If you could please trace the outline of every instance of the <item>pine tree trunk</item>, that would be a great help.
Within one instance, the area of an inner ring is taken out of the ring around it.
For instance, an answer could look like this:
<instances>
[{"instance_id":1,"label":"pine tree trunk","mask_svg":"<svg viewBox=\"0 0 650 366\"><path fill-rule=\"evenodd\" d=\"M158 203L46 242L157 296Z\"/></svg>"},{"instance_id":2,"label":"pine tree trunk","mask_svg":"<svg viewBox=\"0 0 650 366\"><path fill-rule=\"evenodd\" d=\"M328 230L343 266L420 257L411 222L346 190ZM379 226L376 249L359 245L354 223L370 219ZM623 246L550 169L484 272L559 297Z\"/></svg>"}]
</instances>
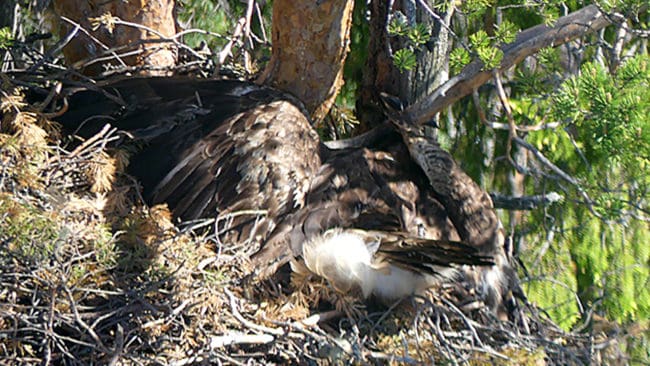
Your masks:
<instances>
[{"instance_id":1,"label":"pine tree trunk","mask_svg":"<svg viewBox=\"0 0 650 366\"><path fill-rule=\"evenodd\" d=\"M355 129L355 133L361 133L371 129L383 121L383 113L378 103L380 91L393 95L399 95L399 80L400 76L398 70L394 67L389 48L389 37L386 29L389 15L388 2L374 0L369 3L370 17L368 55L361 85L359 89L356 104L356 112L360 125Z\"/></svg>"},{"instance_id":2,"label":"pine tree trunk","mask_svg":"<svg viewBox=\"0 0 650 366\"><path fill-rule=\"evenodd\" d=\"M371 19L369 48L366 69L357 101L357 114L361 124L359 132L368 130L382 122L383 113L377 103L379 99L379 93L383 92L400 97L401 101L407 104L413 104L424 98L448 79L448 54L451 48L451 38L448 30L453 12L438 14L436 20L428 11L434 8L436 1L432 0L427 1L429 10L413 1L402 1L400 8L388 9L388 1L371 1L370 7ZM397 38L388 36L387 27L390 14L397 11L403 13L412 27L417 23L424 24L431 32L431 37L428 43L420 49L416 50L417 60L417 65L413 70L401 72L394 66L392 55L395 51L405 46Z\"/></svg>"},{"instance_id":3,"label":"pine tree trunk","mask_svg":"<svg viewBox=\"0 0 650 366\"><path fill-rule=\"evenodd\" d=\"M0 7L0 28L8 27L10 29L12 28L14 19L14 11L16 3L16 0L3 0L3 4Z\"/></svg>"},{"instance_id":4,"label":"pine tree trunk","mask_svg":"<svg viewBox=\"0 0 650 366\"><path fill-rule=\"evenodd\" d=\"M424 24L431 32L431 37L428 43L421 49L416 51L417 59L417 65L413 70L404 72L400 85L399 97L408 104L416 103L423 99L446 81L449 77L448 57L452 44L449 28L453 14L453 7L446 13L436 13L437 19L430 14L429 10L434 11L436 0L427 0L428 9L418 3L417 10L412 6L403 9L410 24ZM409 4L405 0L403 4Z\"/></svg>"},{"instance_id":5,"label":"pine tree trunk","mask_svg":"<svg viewBox=\"0 0 650 366\"><path fill-rule=\"evenodd\" d=\"M174 66L176 60L175 51L168 43L154 42L161 38L156 33L166 37L175 35L174 0L103 1L99 0L54 0L54 9L58 16L65 17L78 24L90 34L80 30L63 50L67 62L74 67L79 68L87 75L97 75L110 65L132 66L136 68L135 72L142 75L157 75L164 74L163 68ZM109 19L107 15L124 21L138 24L143 27L119 24L112 27L105 23L93 28L94 19ZM105 53L110 48L123 47L115 52L119 57L104 62L88 63L89 60ZM59 25L59 32L62 39L73 30L76 26L62 19Z\"/></svg>"},{"instance_id":6,"label":"pine tree trunk","mask_svg":"<svg viewBox=\"0 0 650 366\"><path fill-rule=\"evenodd\" d=\"M300 99L306 106L313 120L317 122L323 119L331 107L343 83L343 67L349 48L349 38L354 0L305 1L277 0L273 4L272 45L272 57L259 81L289 92Z\"/></svg>"}]
</instances>

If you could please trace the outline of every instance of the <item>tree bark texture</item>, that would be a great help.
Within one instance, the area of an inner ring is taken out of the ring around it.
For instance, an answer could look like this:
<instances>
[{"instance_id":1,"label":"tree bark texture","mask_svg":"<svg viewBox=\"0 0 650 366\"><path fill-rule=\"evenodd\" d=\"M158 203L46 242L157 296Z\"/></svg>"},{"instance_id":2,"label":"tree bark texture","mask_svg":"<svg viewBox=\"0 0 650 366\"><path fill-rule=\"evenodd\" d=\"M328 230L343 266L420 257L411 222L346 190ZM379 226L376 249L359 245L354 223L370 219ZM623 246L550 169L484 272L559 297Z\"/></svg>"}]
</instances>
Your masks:
<instances>
[{"instance_id":1,"label":"tree bark texture","mask_svg":"<svg viewBox=\"0 0 650 366\"><path fill-rule=\"evenodd\" d=\"M258 81L291 93L304 103L313 121L317 122L323 119L331 107L343 83L343 67L349 48L349 36L352 20L353 0L296 1L288 0L276 0L273 4L272 47L272 57L264 72Z\"/></svg>"},{"instance_id":2,"label":"tree bark texture","mask_svg":"<svg viewBox=\"0 0 650 366\"><path fill-rule=\"evenodd\" d=\"M4 0L2 6L0 6L0 28L7 27L12 29L14 21L14 12L16 0Z\"/></svg>"},{"instance_id":3,"label":"tree bark texture","mask_svg":"<svg viewBox=\"0 0 650 366\"><path fill-rule=\"evenodd\" d=\"M54 9L58 16L67 18L83 27L70 41L63 50L67 62L74 67L80 67L86 75L98 75L106 64L134 66L146 68L139 74L159 75L160 72L145 69L150 68L157 69L174 66L176 61L175 50L167 43L154 42L161 37L171 37L176 31L173 12L174 0L131 0L127 1L117 0L54 0ZM108 14L123 21L139 24L152 30L117 23L113 28L104 24L93 29L92 18L102 17ZM94 63L87 65L85 61L105 54L106 49L111 49L123 46L117 52L122 62L114 59L103 63ZM62 19L59 25L59 33L64 39L76 26Z\"/></svg>"},{"instance_id":4,"label":"tree bark texture","mask_svg":"<svg viewBox=\"0 0 650 366\"><path fill-rule=\"evenodd\" d=\"M405 71L405 75L401 79L399 97L409 105L416 103L429 95L439 86L448 80L449 76L448 63L448 56L452 46L450 28L454 8L450 7L449 11L445 13L434 13L435 0L426 0L422 3L412 0L408 1L404 0L402 10L405 14L410 25L414 27L416 23L423 24L431 31L431 37L428 43L420 49L416 50L417 64L413 70Z\"/></svg>"},{"instance_id":5,"label":"tree bark texture","mask_svg":"<svg viewBox=\"0 0 650 366\"><path fill-rule=\"evenodd\" d=\"M359 89L356 104L356 113L360 124L354 131L358 133L363 133L377 126L383 121L384 115L381 106L377 103L380 99L380 93L384 92L398 97L400 89L400 77L399 72L393 64L389 48L389 39L386 27L390 11L387 1L378 1L374 0L369 3L370 19L368 50L368 55L361 85Z\"/></svg>"},{"instance_id":6,"label":"tree bark texture","mask_svg":"<svg viewBox=\"0 0 650 366\"><path fill-rule=\"evenodd\" d=\"M383 113L376 102L379 98L379 93L384 92L396 96L407 105L413 104L425 98L448 79L448 65L447 61L451 46L449 26L454 9L447 13L432 15L435 1L431 0L425 1L426 6L414 0L395 1L392 9L388 9L388 1L372 1L370 5L371 21L367 65L356 105L359 119L361 123L360 132L368 130L382 123ZM399 49L405 47L402 41L395 37L388 36L387 27L390 13L398 11L404 14L409 25L414 27L416 23L424 24L431 32L431 38L426 45L415 51L417 58L417 64L413 70L400 72L393 64L392 54Z\"/></svg>"}]
</instances>

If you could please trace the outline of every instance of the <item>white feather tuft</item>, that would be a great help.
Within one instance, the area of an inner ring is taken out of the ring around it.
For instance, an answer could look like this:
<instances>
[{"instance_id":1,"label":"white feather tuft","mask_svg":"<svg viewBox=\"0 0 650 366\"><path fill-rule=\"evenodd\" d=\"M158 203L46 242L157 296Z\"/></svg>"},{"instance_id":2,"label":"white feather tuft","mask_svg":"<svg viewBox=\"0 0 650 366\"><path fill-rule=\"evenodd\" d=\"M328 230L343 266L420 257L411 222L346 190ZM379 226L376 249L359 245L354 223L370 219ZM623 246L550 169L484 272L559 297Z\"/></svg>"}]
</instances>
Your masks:
<instances>
[{"instance_id":1,"label":"white feather tuft","mask_svg":"<svg viewBox=\"0 0 650 366\"><path fill-rule=\"evenodd\" d=\"M303 258L308 269L318 275L328 280L332 286L341 292L346 293L354 289L360 289L364 297L374 294L384 299L395 299L404 297L424 291L434 283L434 278L406 270L384 263L377 265L373 259L377 245L373 242L367 243L367 238L357 231L337 228L329 230L323 234L308 241L303 245Z\"/></svg>"}]
</instances>

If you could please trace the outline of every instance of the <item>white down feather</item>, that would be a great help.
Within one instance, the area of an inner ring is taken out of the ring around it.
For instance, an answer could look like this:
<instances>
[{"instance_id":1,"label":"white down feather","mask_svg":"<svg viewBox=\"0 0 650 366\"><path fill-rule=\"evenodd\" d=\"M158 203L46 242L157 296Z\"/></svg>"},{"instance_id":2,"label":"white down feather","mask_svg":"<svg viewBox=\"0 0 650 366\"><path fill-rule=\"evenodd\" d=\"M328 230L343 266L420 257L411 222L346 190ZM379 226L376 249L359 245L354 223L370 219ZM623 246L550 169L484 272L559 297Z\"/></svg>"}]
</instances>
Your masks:
<instances>
[{"instance_id":1,"label":"white down feather","mask_svg":"<svg viewBox=\"0 0 650 366\"><path fill-rule=\"evenodd\" d=\"M374 263L374 256L378 246L378 239L363 235L360 231L335 228L327 231L303 244L303 258L308 269L318 275L328 280L333 287L341 292L346 293L354 289L360 289L364 297L374 294L383 299L390 300L405 297L415 293L421 293L434 283L433 277L410 271L385 263Z\"/></svg>"}]
</instances>

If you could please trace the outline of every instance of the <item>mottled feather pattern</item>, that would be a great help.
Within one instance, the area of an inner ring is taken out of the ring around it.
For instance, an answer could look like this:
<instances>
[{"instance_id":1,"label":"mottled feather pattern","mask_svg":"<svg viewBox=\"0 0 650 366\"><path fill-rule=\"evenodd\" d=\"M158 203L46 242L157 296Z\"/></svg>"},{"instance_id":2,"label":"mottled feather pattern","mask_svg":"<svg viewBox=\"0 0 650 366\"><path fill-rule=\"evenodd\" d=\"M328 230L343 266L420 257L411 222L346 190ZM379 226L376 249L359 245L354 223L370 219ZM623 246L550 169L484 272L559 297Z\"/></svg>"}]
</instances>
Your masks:
<instances>
[{"instance_id":1,"label":"mottled feather pattern","mask_svg":"<svg viewBox=\"0 0 650 366\"><path fill-rule=\"evenodd\" d=\"M331 150L320 141L300 103L290 96L272 89L238 81L138 78L123 81L95 90L71 94L79 107L61 119L66 128L88 138L109 122L124 131L124 142L138 147L128 169L142 183L144 196L152 203L166 202L177 218L188 220L208 217L217 219L217 229L225 244L263 246L251 259L262 276L271 276L280 266L293 260L296 268L306 268L300 262L310 252L310 266L319 268L316 273L327 276L332 269L359 268L338 240L338 234L371 255L361 266L368 284L362 285L364 296L373 291L388 296L406 296L453 278L462 277L487 297L491 306L498 305L516 278L503 251L503 232L489 196L461 170L450 155L417 128L402 121L394 122L395 130L375 135L381 137L360 146ZM343 272L340 277L344 281L350 277Z\"/></svg>"},{"instance_id":2,"label":"mottled feather pattern","mask_svg":"<svg viewBox=\"0 0 650 366\"><path fill-rule=\"evenodd\" d=\"M380 232L374 233L369 230L368 235L375 235L381 239L382 244L377 251L381 254L395 258L400 257L404 258L404 262L413 263L417 265L430 263L436 265L448 266L449 264L468 265L490 265L494 264L492 257L479 255L477 249L462 242L447 240L437 240L422 238L418 238L406 233L390 233Z\"/></svg>"},{"instance_id":3,"label":"mottled feather pattern","mask_svg":"<svg viewBox=\"0 0 650 366\"><path fill-rule=\"evenodd\" d=\"M265 246L253 259L262 268L268 264L272 269L263 274L271 274L279 266L295 257L302 258L305 244L317 240L331 240L330 236L319 238L334 229L343 230L344 235L353 234L369 243L377 242L377 248L372 250L377 268L400 268L418 278L419 274L445 278L458 271L449 271L450 267L464 265L492 265L492 257L479 254L476 248L458 242L458 236L442 205L433 198L434 193L426 178L420 180L417 166L401 159L409 155L402 144L398 150L379 148L331 152L313 180L304 208L293 213L272 236ZM331 281L340 282L347 276L331 274L332 268L347 268L345 263L333 263L336 254L320 250L315 252L325 255L324 259L310 258L310 266L318 266L317 273L334 276ZM337 283L340 288L349 288L349 283ZM389 289L381 289L382 294L390 294ZM429 279L422 283L434 284ZM290 253L283 248L291 247Z\"/></svg>"},{"instance_id":4,"label":"mottled feather pattern","mask_svg":"<svg viewBox=\"0 0 650 366\"><path fill-rule=\"evenodd\" d=\"M399 130L412 158L416 161L428 179L437 199L442 203L463 242L477 250L480 254L494 257L494 266L475 268L470 267L462 269L463 281L471 288L477 289L483 300L487 304L502 318L506 317L505 303L514 304L513 293L523 297L516 273L511 264L512 259L505 242L505 233L488 194L461 169L450 154L441 148L432 136L425 135L422 128L411 124L406 120L394 120L393 123Z\"/></svg>"},{"instance_id":5,"label":"mottled feather pattern","mask_svg":"<svg viewBox=\"0 0 650 366\"><path fill-rule=\"evenodd\" d=\"M89 138L107 122L123 130L142 147L132 159L129 171L143 183L145 197L152 203L167 202L176 217L186 220L204 217L219 217L240 235L230 236L235 239L254 237L261 240L273 229L276 220L294 208L303 205L310 179L320 166L319 156L312 151L319 151L319 140L303 110L294 98L272 89L244 82L223 80L196 80L177 78L133 78L109 85L95 91L77 91L71 97L75 106L80 106L61 120L67 128ZM89 122L79 129L79 123L90 118ZM297 161L296 156L307 156Z\"/></svg>"},{"instance_id":6,"label":"mottled feather pattern","mask_svg":"<svg viewBox=\"0 0 650 366\"><path fill-rule=\"evenodd\" d=\"M458 165L447 151L443 150L433 138L426 136L419 129L403 127L402 134L411 154L428 178L437 198L443 203L462 240L480 249L487 254L501 250L502 243L496 242L497 231L499 227L499 221L489 195L476 184Z\"/></svg>"}]
</instances>

